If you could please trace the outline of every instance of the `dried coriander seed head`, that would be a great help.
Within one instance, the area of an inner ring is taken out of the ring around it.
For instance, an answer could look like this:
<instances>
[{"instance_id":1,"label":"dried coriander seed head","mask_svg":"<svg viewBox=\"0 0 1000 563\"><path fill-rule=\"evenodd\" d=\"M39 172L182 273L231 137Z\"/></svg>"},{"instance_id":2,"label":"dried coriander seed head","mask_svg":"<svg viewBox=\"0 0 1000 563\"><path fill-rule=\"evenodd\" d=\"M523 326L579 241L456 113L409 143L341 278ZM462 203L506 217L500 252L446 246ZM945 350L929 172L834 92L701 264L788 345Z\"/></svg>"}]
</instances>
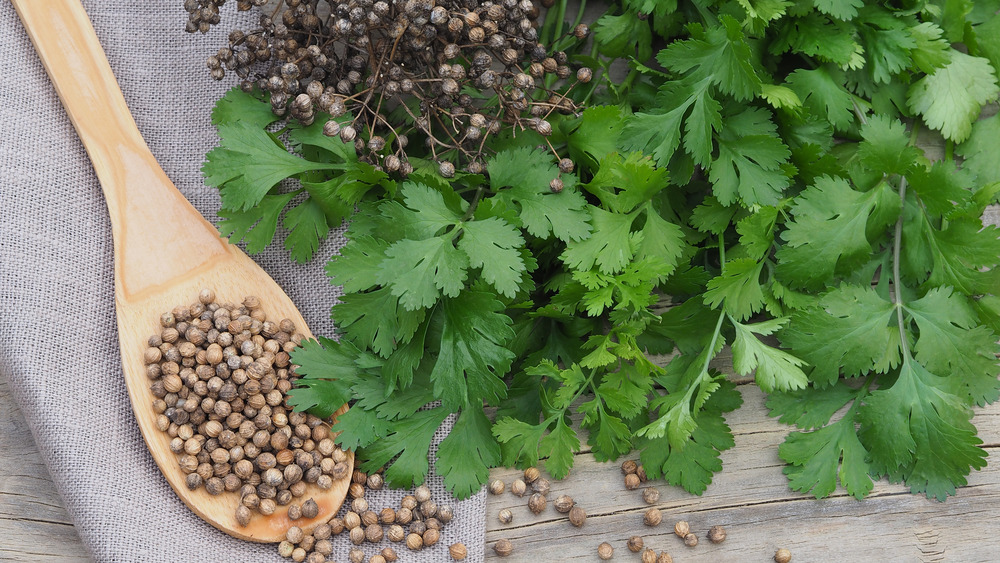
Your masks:
<instances>
[{"instance_id":1,"label":"dried coriander seed head","mask_svg":"<svg viewBox=\"0 0 1000 563\"><path fill-rule=\"evenodd\" d=\"M783 548L779 548L775 553L773 558L776 563L789 563L792 559L792 555L790 550Z\"/></svg>"},{"instance_id":2,"label":"dried coriander seed head","mask_svg":"<svg viewBox=\"0 0 1000 563\"><path fill-rule=\"evenodd\" d=\"M613 556L614 552L614 548L609 542L604 542L599 545L597 549L597 553L598 557L602 560L610 560Z\"/></svg>"},{"instance_id":3,"label":"dried coriander seed head","mask_svg":"<svg viewBox=\"0 0 1000 563\"><path fill-rule=\"evenodd\" d=\"M699 541L697 535L693 533L689 533L684 536L684 544L689 547L694 547L698 545Z\"/></svg>"},{"instance_id":4,"label":"dried coriander seed head","mask_svg":"<svg viewBox=\"0 0 1000 563\"><path fill-rule=\"evenodd\" d=\"M726 540L726 532L724 527L716 525L711 527L708 532L707 537L711 542L716 544L721 543Z\"/></svg>"},{"instance_id":5,"label":"dried coriander seed head","mask_svg":"<svg viewBox=\"0 0 1000 563\"><path fill-rule=\"evenodd\" d=\"M627 542L627 546L630 551L634 553L638 553L642 550L644 546L644 542L642 537L636 535L629 538Z\"/></svg>"},{"instance_id":6,"label":"dried coriander seed head","mask_svg":"<svg viewBox=\"0 0 1000 563\"><path fill-rule=\"evenodd\" d=\"M643 501L647 504L656 504L660 499L660 493L658 489L654 487L646 487L643 491L642 495Z\"/></svg>"},{"instance_id":7,"label":"dried coriander seed head","mask_svg":"<svg viewBox=\"0 0 1000 563\"><path fill-rule=\"evenodd\" d=\"M662 515L661 511L657 508L650 508L645 512L643 517L643 521L646 526L654 527L659 525L662 520Z\"/></svg>"},{"instance_id":8,"label":"dried coriander seed head","mask_svg":"<svg viewBox=\"0 0 1000 563\"><path fill-rule=\"evenodd\" d=\"M494 495L498 495L502 494L505 490L505 484L502 480L498 479L493 479L489 484L488 488L490 493Z\"/></svg>"},{"instance_id":9,"label":"dried coriander seed head","mask_svg":"<svg viewBox=\"0 0 1000 563\"><path fill-rule=\"evenodd\" d=\"M495 543L493 547L494 551L498 556L502 557L506 557L510 555L513 550L513 545L509 539L504 538L499 540Z\"/></svg>"},{"instance_id":10,"label":"dried coriander seed head","mask_svg":"<svg viewBox=\"0 0 1000 563\"><path fill-rule=\"evenodd\" d=\"M690 527L688 521L678 521L674 526L674 532L678 537L683 538L690 532Z\"/></svg>"},{"instance_id":11,"label":"dried coriander seed head","mask_svg":"<svg viewBox=\"0 0 1000 563\"><path fill-rule=\"evenodd\" d=\"M586 519L586 513L584 509L576 504L569 512L568 515L568 519L571 524L576 527L581 527L585 523Z\"/></svg>"}]
</instances>

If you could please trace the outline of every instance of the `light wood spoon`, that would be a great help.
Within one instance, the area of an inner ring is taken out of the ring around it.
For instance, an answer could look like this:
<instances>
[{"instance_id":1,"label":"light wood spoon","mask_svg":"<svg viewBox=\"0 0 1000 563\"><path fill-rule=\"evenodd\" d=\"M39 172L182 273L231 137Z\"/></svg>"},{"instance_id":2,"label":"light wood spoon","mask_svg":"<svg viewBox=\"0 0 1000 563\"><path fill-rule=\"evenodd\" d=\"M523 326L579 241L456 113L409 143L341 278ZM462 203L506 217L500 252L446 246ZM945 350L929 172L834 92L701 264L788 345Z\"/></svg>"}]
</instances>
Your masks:
<instances>
[{"instance_id":1,"label":"light wood spoon","mask_svg":"<svg viewBox=\"0 0 1000 563\"><path fill-rule=\"evenodd\" d=\"M263 542L281 541L291 523L283 506L269 518L256 513L246 528L235 521L238 492L212 496L203 489L188 490L176 455L169 450L169 436L155 427L154 399L144 367L143 354L148 337L159 332L159 316L177 306L196 302L201 288L213 288L219 302L240 303L246 295L258 295L269 320L292 319L300 333L311 336L302 317L285 292L260 267L235 246L221 239L215 228L199 214L169 180L146 145L129 110L87 14L78 0L12 0L71 120L88 153L101 184L110 213L114 246L115 297L119 338L125 380L136 419L153 458L177 495L193 512L215 527L237 538ZM351 479L336 480L332 489L324 491L312 484L298 503L313 497L320 506L319 517L293 522L307 531L332 517L342 505ZM353 453L348 458L353 467Z\"/></svg>"}]
</instances>

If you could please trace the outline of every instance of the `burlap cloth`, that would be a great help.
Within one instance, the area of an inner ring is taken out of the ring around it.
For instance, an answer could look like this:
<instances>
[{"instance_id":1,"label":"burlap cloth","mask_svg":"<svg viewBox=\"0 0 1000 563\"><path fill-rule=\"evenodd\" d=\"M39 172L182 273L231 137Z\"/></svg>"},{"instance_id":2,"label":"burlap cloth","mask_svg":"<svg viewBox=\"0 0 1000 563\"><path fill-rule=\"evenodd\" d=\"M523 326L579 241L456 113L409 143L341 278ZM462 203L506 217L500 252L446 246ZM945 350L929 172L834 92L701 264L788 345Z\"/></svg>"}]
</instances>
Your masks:
<instances>
[{"instance_id":1,"label":"burlap cloth","mask_svg":"<svg viewBox=\"0 0 1000 563\"><path fill-rule=\"evenodd\" d=\"M274 546L240 541L223 534L194 516L177 498L155 466L138 431L123 384L118 347L113 297L111 232L105 204L93 169L10 3L0 2L0 247L0 370L7 378L83 542L97 561L216 562L241 561L282 561ZM209 78L203 60L223 44L229 27L225 23L206 35L183 33L186 17L181 0L83 0L139 128L162 167L188 199L212 222L220 205L217 190L204 186L199 171L205 152L218 142L208 115L213 103L232 83L216 83ZM256 258L295 301L315 334L334 334L329 312L335 293L321 269L343 240L332 235L309 265L294 265L279 245ZM415 553L400 548L401 561L448 561L447 545L461 540L469 549L468 561L483 560L485 498L483 493L453 505L456 513L437 546ZM372 506L397 506L403 491L370 493ZM345 562L350 545L345 533L337 537L334 559ZM439 478L429 482L440 505L448 499Z\"/></svg>"}]
</instances>

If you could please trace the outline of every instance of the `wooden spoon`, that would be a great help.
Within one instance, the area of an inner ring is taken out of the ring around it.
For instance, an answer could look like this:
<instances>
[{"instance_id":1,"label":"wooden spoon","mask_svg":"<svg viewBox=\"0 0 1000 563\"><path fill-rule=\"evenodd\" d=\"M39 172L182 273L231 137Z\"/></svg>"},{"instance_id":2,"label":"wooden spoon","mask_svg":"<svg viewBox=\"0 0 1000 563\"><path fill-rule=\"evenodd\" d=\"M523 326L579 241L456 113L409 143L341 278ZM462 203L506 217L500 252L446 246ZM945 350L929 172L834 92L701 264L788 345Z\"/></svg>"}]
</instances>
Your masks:
<instances>
[{"instance_id":1,"label":"wooden spoon","mask_svg":"<svg viewBox=\"0 0 1000 563\"><path fill-rule=\"evenodd\" d=\"M196 302L201 288L213 288L219 302L240 303L246 295L258 295L269 320L291 319L300 333L311 336L302 317L287 295L260 267L235 246L221 239L215 228L199 214L169 180L146 145L130 113L87 14L78 0L12 0L75 128L88 153L101 184L110 213L114 243L115 297L123 372L134 412L151 455L178 496L190 509L213 526L237 538L263 542L281 541L291 524L284 506L268 517L255 513L248 527L240 526L235 520L238 492L212 496L203 489L188 490L176 455L169 450L169 436L155 427L154 399L144 367L143 354L148 337L159 332L159 316L177 306ZM317 517L293 522L307 531L332 517L342 505L351 479L336 480L332 488L324 491L312 484L298 503L313 497L321 508ZM353 468L353 453L348 460Z\"/></svg>"}]
</instances>

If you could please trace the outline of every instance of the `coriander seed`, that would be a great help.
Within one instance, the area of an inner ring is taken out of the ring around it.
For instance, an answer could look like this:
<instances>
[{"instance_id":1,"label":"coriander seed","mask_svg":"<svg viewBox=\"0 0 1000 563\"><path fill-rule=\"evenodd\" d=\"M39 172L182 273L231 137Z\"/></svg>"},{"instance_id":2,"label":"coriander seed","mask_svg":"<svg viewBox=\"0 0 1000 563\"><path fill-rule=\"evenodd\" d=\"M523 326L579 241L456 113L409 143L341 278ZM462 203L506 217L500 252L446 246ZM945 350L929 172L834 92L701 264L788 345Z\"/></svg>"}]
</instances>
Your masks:
<instances>
[{"instance_id":1,"label":"coriander seed","mask_svg":"<svg viewBox=\"0 0 1000 563\"><path fill-rule=\"evenodd\" d=\"M327 563L326 557L321 553L314 551L307 556L306 563Z\"/></svg>"},{"instance_id":2,"label":"coriander seed","mask_svg":"<svg viewBox=\"0 0 1000 563\"><path fill-rule=\"evenodd\" d=\"M377 473L375 473L368 476L367 483L367 487L372 490L381 490L384 484L384 479L382 475Z\"/></svg>"},{"instance_id":3,"label":"coriander seed","mask_svg":"<svg viewBox=\"0 0 1000 563\"><path fill-rule=\"evenodd\" d=\"M636 535L629 538L627 542L627 546L630 551L634 553L638 553L642 550L644 546L644 542L642 537Z\"/></svg>"},{"instance_id":4,"label":"coriander seed","mask_svg":"<svg viewBox=\"0 0 1000 563\"><path fill-rule=\"evenodd\" d=\"M291 557L292 560L298 563L300 563L305 560L307 554L306 550L300 547L296 547L293 551Z\"/></svg>"},{"instance_id":5,"label":"coriander seed","mask_svg":"<svg viewBox=\"0 0 1000 563\"><path fill-rule=\"evenodd\" d=\"M449 554L453 560L464 560L467 556L467 549L465 545L461 543L455 543L449 546Z\"/></svg>"},{"instance_id":6,"label":"coriander seed","mask_svg":"<svg viewBox=\"0 0 1000 563\"><path fill-rule=\"evenodd\" d=\"M279 543L278 548L278 553L280 557L286 558L290 558L295 548L295 546L289 541L286 540Z\"/></svg>"},{"instance_id":7,"label":"coriander seed","mask_svg":"<svg viewBox=\"0 0 1000 563\"><path fill-rule=\"evenodd\" d=\"M568 515L568 519L571 524L576 527L580 527L583 526L586 520L586 513L584 509L576 504L569 512Z\"/></svg>"},{"instance_id":8,"label":"coriander seed","mask_svg":"<svg viewBox=\"0 0 1000 563\"><path fill-rule=\"evenodd\" d=\"M368 562L369 563L386 563L386 561L384 557L380 554L374 554L376 555L372 555Z\"/></svg>"},{"instance_id":9,"label":"coriander seed","mask_svg":"<svg viewBox=\"0 0 1000 563\"><path fill-rule=\"evenodd\" d=\"M689 533L684 536L684 544L689 547L694 547L698 545L699 541L697 535L693 533Z\"/></svg>"},{"instance_id":10,"label":"coriander seed","mask_svg":"<svg viewBox=\"0 0 1000 563\"><path fill-rule=\"evenodd\" d=\"M726 533L725 529L721 526L716 525L711 527L708 532L707 537L711 542L715 544L722 543L726 538Z\"/></svg>"},{"instance_id":11,"label":"coriander seed","mask_svg":"<svg viewBox=\"0 0 1000 563\"><path fill-rule=\"evenodd\" d=\"M435 529L427 529L422 535L422 541L424 546L430 546L435 545L439 541L440 537L440 532Z\"/></svg>"},{"instance_id":12,"label":"coriander seed","mask_svg":"<svg viewBox=\"0 0 1000 563\"><path fill-rule=\"evenodd\" d=\"M405 539L406 533L403 527L397 524L392 524L388 529L386 535L387 539L392 542L400 542Z\"/></svg>"},{"instance_id":13,"label":"coriander seed","mask_svg":"<svg viewBox=\"0 0 1000 563\"><path fill-rule=\"evenodd\" d=\"M305 535L303 531L300 527L296 526L291 526L286 533L286 539L294 544L299 544L303 539Z\"/></svg>"},{"instance_id":14,"label":"coriander seed","mask_svg":"<svg viewBox=\"0 0 1000 563\"><path fill-rule=\"evenodd\" d=\"M437 517L442 523L446 524L451 521L454 517L454 511L451 506L445 505L447 506L439 506L437 512Z\"/></svg>"},{"instance_id":15,"label":"coriander seed","mask_svg":"<svg viewBox=\"0 0 1000 563\"><path fill-rule=\"evenodd\" d=\"M610 560L613 556L614 550L612 545L607 542L603 542L598 546L597 551L598 557L602 560Z\"/></svg>"},{"instance_id":16,"label":"coriander seed","mask_svg":"<svg viewBox=\"0 0 1000 563\"><path fill-rule=\"evenodd\" d=\"M318 505L314 499L310 498L305 502L301 506L302 516L308 519L316 518L319 513L319 509Z\"/></svg>"},{"instance_id":17,"label":"coriander seed","mask_svg":"<svg viewBox=\"0 0 1000 563\"><path fill-rule=\"evenodd\" d=\"M662 551L656 559L656 563L674 563L671 555L665 551Z\"/></svg>"},{"instance_id":18,"label":"coriander seed","mask_svg":"<svg viewBox=\"0 0 1000 563\"><path fill-rule=\"evenodd\" d=\"M661 511L657 508L650 508L645 512L643 517L643 521L646 526L655 527L661 523L662 519L662 515Z\"/></svg>"},{"instance_id":19,"label":"coriander seed","mask_svg":"<svg viewBox=\"0 0 1000 563\"><path fill-rule=\"evenodd\" d=\"M352 511L348 511L343 518L343 524L346 529L350 530L361 526L362 523L360 515Z\"/></svg>"},{"instance_id":20,"label":"coriander seed","mask_svg":"<svg viewBox=\"0 0 1000 563\"><path fill-rule=\"evenodd\" d=\"M683 538L690 532L690 527L688 521L678 521L674 527L674 532L678 537Z\"/></svg>"},{"instance_id":21,"label":"coriander seed","mask_svg":"<svg viewBox=\"0 0 1000 563\"><path fill-rule=\"evenodd\" d=\"M499 495L503 493L505 489L505 483L499 479L494 479L489 484L489 492L494 495Z\"/></svg>"},{"instance_id":22,"label":"coriander seed","mask_svg":"<svg viewBox=\"0 0 1000 563\"><path fill-rule=\"evenodd\" d=\"M642 553L641 558L641 563L657 563L657 556L656 551L650 548L646 548Z\"/></svg>"},{"instance_id":23,"label":"coriander seed","mask_svg":"<svg viewBox=\"0 0 1000 563\"><path fill-rule=\"evenodd\" d=\"M639 464L636 469L636 475L638 476L641 483L647 481L647 475L643 465Z\"/></svg>"},{"instance_id":24,"label":"coriander seed","mask_svg":"<svg viewBox=\"0 0 1000 563\"><path fill-rule=\"evenodd\" d=\"M364 563L365 559L365 552L357 548L352 548L349 552L348 558L351 563Z\"/></svg>"},{"instance_id":25,"label":"coriander seed","mask_svg":"<svg viewBox=\"0 0 1000 563\"><path fill-rule=\"evenodd\" d=\"M504 538L497 541L494 545L493 549L496 554L501 557L507 557L512 553L513 549L513 545L509 539Z\"/></svg>"},{"instance_id":26,"label":"coriander seed","mask_svg":"<svg viewBox=\"0 0 1000 563\"><path fill-rule=\"evenodd\" d=\"M788 563L791 561L792 557L790 550L783 548L779 548L775 553L773 558L776 563Z\"/></svg>"},{"instance_id":27,"label":"coriander seed","mask_svg":"<svg viewBox=\"0 0 1000 563\"><path fill-rule=\"evenodd\" d=\"M431 499L431 493L429 487L422 485L414 489L414 497L418 503L421 504Z\"/></svg>"},{"instance_id":28,"label":"coriander seed","mask_svg":"<svg viewBox=\"0 0 1000 563\"><path fill-rule=\"evenodd\" d=\"M513 513L510 509L504 508L506 509L501 509L498 513L498 520L503 524L508 524L512 521L513 517Z\"/></svg>"},{"instance_id":29,"label":"coriander seed","mask_svg":"<svg viewBox=\"0 0 1000 563\"><path fill-rule=\"evenodd\" d=\"M536 493L547 495L550 491L551 485L548 479L542 478L537 478L531 485L532 490Z\"/></svg>"},{"instance_id":30,"label":"coriander seed","mask_svg":"<svg viewBox=\"0 0 1000 563\"><path fill-rule=\"evenodd\" d=\"M246 527L249 523L251 519L251 513L249 508L242 504L237 506L235 513L235 518L238 524L243 527Z\"/></svg>"},{"instance_id":31,"label":"coriander seed","mask_svg":"<svg viewBox=\"0 0 1000 563\"><path fill-rule=\"evenodd\" d=\"M624 475L633 474L636 472L637 467L637 463L633 460L625 460L621 465L621 470Z\"/></svg>"},{"instance_id":32,"label":"coriander seed","mask_svg":"<svg viewBox=\"0 0 1000 563\"><path fill-rule=\"evenodd\" d=\"M535 482L541 476L540 472L537 467L529 467L523 471L523 479L527 484L531 484Z\"/></svg>"},{"instance_id":33,"label":"coriander seed","mask_svg":"<svg viewBox=\"0 0 1000 563\"><path fill-rule=\"evenodd\" d=\"M356 545L362 544L366 539L366 529L359 526L350 530L349 534L349 538L352 543Z\"/></svg>"},{"instance_id":34,"label":"coriander seed","mask_svg":"<svg viewBox=\"0 0 1000 563\"><path fill-rule=\"evenodd\" d=\"M659 501L660 497L660 493L658 489L654 487L646 487L643 491L642 495L643 501L647 504L655 504Z\"/></svg>"},{"instance_id":35,"label":"coriander seed","mask_svg":"<svg viewBox=\"0 0 1000 563\"><path fill-rule=\"evenodd\" d=\"M553 505L557 512L564 513L568 513L572 509L575 504L574 500L570 496L566 495L561 495L553 501Z\"/></svg>"},{"instance_id":36,"label":"coriander seed","mask_svg":"<svg viewBox=\"0 0 1000 563\"><path fill-rule=\"evenodd\" d=\"M409 533L406 538L406 544L407 548L413 551L417 551L423 548L423 539L421 535L416 533Z\"/></svg>"},{"instance_id":37,"label":"coriander seed","mask_svg":"<svg viewBox=\"0 0 1000 563\"><path fill-rule=\"evenodd\" d=\"M398 557L395 551L392 547L386 547L381 550L380 554L387 562L391 563L397 560Z\"/></svg>"},{"instance_id":38,"label":"coriander seed","mask_svg":"<svg viewBox=\"0 0 1000 563\"><path fill-rule=\"evenodd\" d=\"M630 473L625 476L624 481L624 485L627 490L633 490L639 487L641 482L638 476L634 473Z\"/></svg>"},{"instance_id":39,"label":"coriander seed","mask_svg":"<svg viewBox=\"0 0 1000 563\"><path fill-rule=\"evenodd\" d=\"M365 539L372 543L377 543L381 541L384 536L384 532L380 524L372 524L367 526L364 530Z\"/></svg>"},{"instance_id":40,"label":"coriander seed","mask_svg":"<svg viewBox=\"0 0 1000 563\"><path fill-rule=\"evenodd\" d=\"M527 488L525 481L521 479L516 479L511 485L511 493L519 497L522 497L526 494Z\"/></svg>"},{"instance_id":41,"label":"coriander seed","mask_svg":"<svg viewBox=\"0 0 1000 563\"><path fill-rule=\"evenodd\" d=\"M544 511L547 504L547 500L543 494L539 493L533 493L529 499L528 503L528 507L531 512L537 515Z\"/></svg>"}]
</instances>

